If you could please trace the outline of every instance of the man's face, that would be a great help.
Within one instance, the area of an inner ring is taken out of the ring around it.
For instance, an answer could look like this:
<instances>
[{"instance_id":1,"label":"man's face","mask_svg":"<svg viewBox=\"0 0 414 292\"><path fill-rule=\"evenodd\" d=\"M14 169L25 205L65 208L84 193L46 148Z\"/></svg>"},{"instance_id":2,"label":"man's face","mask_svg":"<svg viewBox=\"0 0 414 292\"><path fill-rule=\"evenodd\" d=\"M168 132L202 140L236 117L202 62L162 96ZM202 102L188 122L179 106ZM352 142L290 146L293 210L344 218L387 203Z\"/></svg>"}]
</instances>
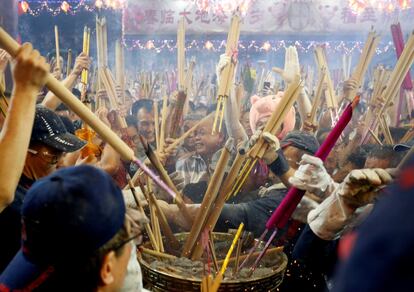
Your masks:
<instances>
[{"instance_id":1,"label":"man's face","mask_svg":"<svg viewBox=\"0 0 414 292\"><path fill-rule=\"evenodd\" d=\"M295 147L291 146L287 146L287 147L283 149L283 153L290 167L296 170L297 168L298 170L298 166L303 154L303 151Z\"/></svg>"},{"instance_id":2,"label":"man's face","mask_svg":"<svg viewBox=\"0 0 414 292\"><path fill-rule=\"evenodd\" d=\"M139 134L143 136L147 141L149 143L151 143L155 141L155 125L154 116L152 111L148 112L145 108L141 108L137 113L138 127Z\"/></svg>"},{"instance_id":3,"label":"man's face","mask_svg":"<svg viewBox=\"0 0 414 292\"><path fill-rule=\"evenodd\" d=\"M390 161L387 159L382 159L370 156L368 157L367 158L364 167L365 168L381 168L385 169L390 167Z\"/></svg>"},{"instance_id":4,"label":"man's face","mask_svg":"<svg viewBox=\"0 0 414 292\"><path fill-rule=\"evenodd\" d=\"M221 146L223 139L220 133L217 133L213 135L211 134L212 130L212 126L209 119L208 122L201 124L195 132L195 149L198 154L206 158L210 158L217 150L221 148Z\"/></svg>"},{"instance_id":5,"label":"man's face","mask_svg":"<svg viewBox=\"0 0 414 292\"><path fill-rule=\"evenodd\" d=\"M250 125L249 118L249 112L244 112L241 118L241 123L245 130L249 138L250 137L253 135Z\"/></svg>"},{"instance_id":6,"label":"man's face","mask_svg":"<svg viewBox=\"0 0 414 292\"><path fill-rule=\"evenodd\" d=\"M63 156L63 152L42 143L36 143L30 146L26 160L26 169L30 172L29 175L33 179L39 179L50 174L56 170L57 165L62 157Z\"/></svg>"},{"instance_id":7,"label":"man's face","mask_svg":"<svg viewBox=\"0 0 414 292\"><path fill-rule=\"evenodd\" d=\"M114 269L114 282L111 288L113 288L112 291L120 291L123 286L127 270L128 263L130 259L132 249L132 245L128 242L123 248L122 254L117 257Z\"/></svg>"},{"instance_id":8,"label":"man's face","mask_svg":"<svg viewBox=\"0 0 414 292\"><path fill-rule=\"evenodd\" d=\"M184 145L186 149L190 151L194 151L195 149L195 134L193 131L184 141ZM197 122L197 121L188 120L184 122L184 127L183 125L184 131L185 132L186 132L194 126Z\"/></svg>"}]
</instances>

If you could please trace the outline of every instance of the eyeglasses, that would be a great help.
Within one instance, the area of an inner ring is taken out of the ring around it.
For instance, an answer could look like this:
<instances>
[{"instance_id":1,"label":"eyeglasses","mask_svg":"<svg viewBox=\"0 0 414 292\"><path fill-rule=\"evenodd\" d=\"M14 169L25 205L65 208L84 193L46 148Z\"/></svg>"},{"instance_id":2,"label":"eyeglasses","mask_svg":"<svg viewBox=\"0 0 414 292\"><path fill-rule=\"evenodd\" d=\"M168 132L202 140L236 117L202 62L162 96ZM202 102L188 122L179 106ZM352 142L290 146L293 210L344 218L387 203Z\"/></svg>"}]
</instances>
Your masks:
<instances>
[{"instance_id":1,"label":"eyeglasses","mask_svg":"<svg viewBox=\"0 0 414 292\"><path fill-rule=\"evenodd\" d=\"M128 243L134 240L140 236L140 234L135 234L114 246L114 247L110 248L113 250L117 250L121 248Z\"/></svg>"},{"instance_id":2,"label":"eyeglasses","mask_svg":"<svg viewBox=\"0 0 414 292\"><path fill-rule=\"evenodd\" d=\"M50 153L46 151L39 151L31 149L28 149L28 152L34 154L34 155L38 155L46 162L53 165L58 163L59 159L62 157L63 153L53 154Z\"/></svg>"}]
</instances>

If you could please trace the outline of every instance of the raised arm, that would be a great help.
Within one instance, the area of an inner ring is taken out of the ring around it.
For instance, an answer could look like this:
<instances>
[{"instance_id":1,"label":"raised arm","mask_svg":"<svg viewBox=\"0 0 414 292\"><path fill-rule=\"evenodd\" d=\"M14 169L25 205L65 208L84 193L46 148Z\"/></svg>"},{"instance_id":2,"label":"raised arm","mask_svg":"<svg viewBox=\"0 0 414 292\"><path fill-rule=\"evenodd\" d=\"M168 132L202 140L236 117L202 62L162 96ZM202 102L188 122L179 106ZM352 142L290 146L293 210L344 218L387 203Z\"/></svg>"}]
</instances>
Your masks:
<instances>
[{"instance_id":1,"label":"raised arm","mask_svg":"<svg viewBox=\"0 0 414 292\"><path fill-rule=\"evenodd\" d=\"M86 54L82 53L76 58L76 59L73 70L71 72L62 82L66 88L67 88L71 90L74 86L83 69L89 69L90 63L91 63L90 59ZM50 109L55 110L61 103L60 99L59 99L50 91L49 91L42 102L43 103L41 104Z\"/></svg>"},{"instance_id":2,"label":"raised arm","mask_svg":"<svg viewBox=\"0 0 414 292\"><path fill-rule=\"evenodd\" d=\"M13 73L14 81L14 88L4 125L0 135L0 212L4 210L13 200L15 191L24 166L31 135L34 119L36 100L37 95L41 88L45 84L49 66L44 58L40 56L39 52L33 49L31 44L25 43L19 50L15 59L16 63Z\"/></svg>"}]
</instances>

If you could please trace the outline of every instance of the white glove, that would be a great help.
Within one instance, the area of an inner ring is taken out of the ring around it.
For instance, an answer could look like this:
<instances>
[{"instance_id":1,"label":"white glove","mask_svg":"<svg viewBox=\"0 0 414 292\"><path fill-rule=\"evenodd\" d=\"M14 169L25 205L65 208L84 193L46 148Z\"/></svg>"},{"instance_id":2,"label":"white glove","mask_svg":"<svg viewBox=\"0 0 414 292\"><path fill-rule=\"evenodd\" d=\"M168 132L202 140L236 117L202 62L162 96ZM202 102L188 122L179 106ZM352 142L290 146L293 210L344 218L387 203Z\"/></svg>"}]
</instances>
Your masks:
<instances>
[{"instance_id":1,"label":"white glove","mask_svg":"<svg viewBox=\"0 0 414 292\"><path fill-rule=\"evenodd\" d=\"M259 139L261 137L267 142L269 146L264 154L262 158L266 164L270 165L273 162L277 159L277 153L276 151L280 149L280 143L278 138L269 132L263 132L259 128L252 136L249 141L249 144L250 148L256 144L256 143Z\"/></svg>"},{"instance_id":2,"label":"white glove","mask_svg":"<svg viewBox=\"0 0 414 292\"><path fill-rule=\"evenodd\" d=\"M353 216L355 209L349 206L344 202L342 197L336 192L335 192L327 198L317 207L313 210L309 212L307 219L310 227L313 232L320 238L324 240L331 240L335 239L340 236L341 232L344 228L351 220Z\"/></svg>"},{"instance_id":3,"label":"white glove","mask_svg":"<svg viewBox=\"0 0 414 292\"><path fill-rule=\"evenodd\" d=\"M351 171L340 185L337 191L339 195L343 197L349 205L357 207L365 205L372 202L379 190L380 190L392 181L396 173L396 169L386 169L377 168L373 169L369 169L355 170Z\"/></svg>"},{"instance_id":4,"label":"white glove","mask_svg":"<svg viewBox=\"0 0 414 292\"><path fill-rule=\"evenodd\" d=\"M286 48L285 57L285 62L284 69L273 67L272 70L273 71L281 75L281 76L286 83L290 83L297 77L295 76L300 76L300 67L298 55L296 48L297 47L291 46L290 46Z\"/></svg>"},{"instance_id":5,"label":"white glove","mask_svg":"<svg viewBox=\"0 0 414 292\"><path fill-rule=\"evenodd\" d=\"M328 198L323 201L318 207L310 212L308 216L308 223L313 232L322 239L327 240L331 240L337 238L354 217L354 211L359 207L370 203L381 188L392 181L393 170L375 169L364 169L362 170L353 170Z\"/></svg>"},{"instance_id":6,"label":"white glove","mask_svg":"<svg viewBox=\"0 0 414 292\"><path fill-rule=\"evenodd\" d=\"M289 182L295 187L299 189L307 191L314 194L318 194L325 193L325 195L330 195L337 185L336 184L327 172L323 164L322 160L316 157L306 154L304 154L301 159L299 168L296 171L293 176L289 178Z\"/></svg>"},{"instance_id":7,"label":"white glove","mask_svg":"<svg viewBox=\"0 0 414 292\"><path fill-rule=\"evenodd\" d=\"M225 55L227 54L222 54L221 56L220 54L220 59L216 67L217 85L221 84L220 83L220 78L221 72L229 63L230 65L231 60L230 56Z\"/></svg>"}]
</instances>

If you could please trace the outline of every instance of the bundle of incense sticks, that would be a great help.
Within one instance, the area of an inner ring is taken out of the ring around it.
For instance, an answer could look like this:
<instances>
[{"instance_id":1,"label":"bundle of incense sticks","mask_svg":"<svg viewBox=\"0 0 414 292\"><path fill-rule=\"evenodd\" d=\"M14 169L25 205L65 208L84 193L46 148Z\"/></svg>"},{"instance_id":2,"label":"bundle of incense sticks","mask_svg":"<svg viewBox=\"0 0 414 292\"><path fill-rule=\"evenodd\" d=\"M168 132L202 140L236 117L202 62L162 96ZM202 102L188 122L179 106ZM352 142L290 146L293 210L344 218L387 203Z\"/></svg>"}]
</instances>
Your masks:
<instances>
[{"instance_id":1,"label":"bundle of incense sticks","mask_svg":"<svg viewBox=\"0 0 414 292\"><path fill-rule=\"evenodd\" d=\"M121 97L120 97L123 103L125 103L125 90L124 61L124 54L122 45L120 40L119 39L116 43L115 48L115 69L116 82L121 89Z\"/></svg>"},{"instance_id":2,"label":"bundle of incense sticks","mask_svg":"<svg viewBox=\"0 0 414 292\"><path fill-rule=\"evenodd\" d=\"M183 111L183 116L187 115L187 114L189 110L189 102L194 91L193 88L193 75L195 64L195 60L194 58L190 61L185 78L185 82L184 91L186 94L186 98Z\"/></svg>"},{"instance_id":3,"label":"bundle of incense sticks","mask_svg":"<svg viewBox=\"0 0 414 292\"><path fill-rule=\"evenodd\" d=\"M185 90L185 22L184 17L181 17L179 21L177 33L177 59L178 81L178 90L183 91Z\"/></svg>"},{"instance_id":4,"label":"bundle of incense sticks","mask_svg":"<svg viewBox=\"0 0 414 292\"><path fill-rule=\"evenodd\" d=\"M153 208L152 212L153 216L152 220L154 235L155 239L158 244L160 251L164 251L161 245L164 246L162 242L162 238L160 234L161 229L164 235L167 244L166 246L169 250L173 251L174 250L178 250L180 245L177 239L174 235L162 210L159 205L155 196L150 188L151 182L148 178L147 181L147 191L138 180L138 184L143 192L143 193L147 198L150 209Z\"/></svg>"},{"instance_id":5,"label":"bundle of incense sticks","mask_svg":"<svg viewBox=\"0 0 414 292\"><path fill-rule=\"evenodd\" d=\"M368 126L371 130L375 131L377 127L379 122L379 118L384 114L395 97L403 81L411 66L414 61L414 32L411 32L406 45L394 69L391 74L386 87L381 93L380 100L384 102L382 108L377 111L375 117ZM368 133L366 133L362 139L362 143L366 143Z\"/></svg>"},{"instance_id":6,"label":"bundle of incense sticks","mask_svg":"<svg viewBox=\"0 0 414 292\"><path fill-rule=\"evenodd\" d=\"M224 177L226 166L230 158L231 149L234 141L230 138L226 143L222 150L221 154L209 183L207 190L205 194L201 205L196 217L194 221L189 235L184 245L182 256L190 258L197 242L199 242L200 238L205 222L215 200L221 184Z\"/></svg>"},{"instance_id":7,"label":"bundle of incense sticks","mask_svg":"<svg viewBox=\"0 0 414 292\"><path fill-rule=\"evenodd\" d=\"M402 53L404 49L404 40L400 23L398 21L398 23L391 25L391 32L393 39L394 45L396 50L397 58L400 58ZM402 84L403 88L407 90L412 90L413 88L413 83L412 81L410 72L408 71L406 75Z\"/></svg>"},{"instance_id":8,"label":"bundle of incense sticks","mask_svg":"<svg viewBox=\"0 0 414 292\"><path fill-rule=\"evenodd\" d=\"M157 252L161 251L160 250L158 243L157 243L153 232L149 223L145 223L144 226L145 229L148 236L149 237L152 248ZM129 187L134 199L136 204L138 208L142 214L145 214L145 212L142 205L139 200L137 195L136 192L134 185L133 185L130 177L129 174L127 174L128 182Z\"/></svg>"},{"instance_id":9,"label":"bundle of incense sticks","mask_svg":"<svg viewBox=\"0 0 414 292\"><path fill-rule=\"evenodd\" d=\"M322 95L323 91L323 87L326 74L326 71L324 67L322 67L319 73L319 78L317 86L315 93L315 95L312 101L312 107L308 117L308 122L313 125L317 125L316 117L317 109L319 108Z\"/></svg>"},{"instance_id":10,"label":"bundle of incense sticks","mask_svg":"<svg viewBox=\"0 0 414 292\"><path fill-rule=\"evenodd\" d=\"M89 56L90 46L90 29L86 26L84 27L83 38L83 53L87 56ZM83 68L81 75L81 82L83 86L82 90L83 92L83 96L87 95L86 94L88 83L88 70L84 69Z\"/></svg>"},{"instance_id":11,"label":"bundle of incense sticks","mask_svg":"<svg viewBox=\"0 0 414 292\"><path fill-rule=\"evenodd\" d=\"M397 127L399 124L402 110L405 98L405 90L409 91L413 89L413 85L411 77L410 71L408 71L407 75L406 75L402 84L402 88L404 89L400 94L395 120ZM396 49L397 58L401 58L400 57L404 48L404 40L400 23L395 24L391 25L391 32L393 39L394 45ZM407 103L407 107L409 107L410 103ZM411 114L411 111L407 112Z\"/></svg>"},{"instance_id":12,"label":"bundle of incense sticks","mask_svg":"<svg viewBox=\"0 0 414 292\"><path fill-rule=\"evenodd\" d=\"M60 69L59 70L59 71L61 70L60 57L60 53L59 38L59 34L58 27L56 24L54 27L55 36L55 40L56 58L56 68Z\"/></svg>"},{"instance_id":13,"label":"bundle of incense sticks","mask_svg":"<svg viewBox=\"0 0 414 292\"><path fill-rule=\"evenodd\" d=\"M227 64L225 68L221 71L220 76L220 83L218 89L217 96L217 106L213 126L212 133L221 132L222 123L224 118L226 100L229 96L235 72L235 64L233 59L236 55L240 33L240 25L241 21L239 15L234 15L232 18L227 40L226 45L226 50L225 54L231 57L232 61Z\"/></svg>"},{"instance_id":14,"label":"bundle of incense sticks","mask_svg":"<svg viewBox=\"0 0 414 292\"><path fill-rule=\"evenodd\" d=\"M382 93L385 88L390 76L391 71L386 70L383 66L379 66L374 70L373 77L373 89L367 112L365 115L365 125L371 125L372 121L376 119L377 112L380 110L379 105L384 102L380 98ZM370 130L372 131L371 135L375 133L375 129L371 130L368 126L364 129L363 136L364 138ZM363 139L359 142L363 143Z\"/></svg>"},{"instance_id":15,"label":"bundle of incense sticks","mask_svg":"<svg viewBox=\"0 0 414 292\"><path fill-rule=\"evenodd\" d=\"M286 116L295 102L299 95L301 85L300 76L298 75L292 81L288 86L281 101L279 102L278 107L272 114L267 122L263 132L268 132L275 135L280 128ZM240 190L244 184L247 178L257 161L262 158L264 154L267 149L268 145L263 138L260 138L254 146L250 149L249 153L248 158L235 182L231 191L231 194L236 195Z\"/></svg>"},{"instance_id":16,"label":"bundle of incense sticks","mask_svg":"<svg viewBox=\"0 0 414 292\"><path fill-rule=\"evenodd\" d=\"M328 109L336 111L338 107L338 103L334 88L329 69L324 49L321 47L317 47L315 50L315 56L317 65L320 71L324 67L326 72L325 77L325 81L327 88L325 92L325 97Z\"/></svg>"},{"instance_id":17,"label":"bundle of incense sticks","mask_svg":"<svg viewBox=\"0 0 414 292\"><path fill-rule=\"evenodd\" d=\"M187 94L183 91L179 91L177 94L176 98L172 101L169 107L169 112L167 116L167 123L169 126L168 133L168 137L172 138L176 138L179 137L180 133L181 127L183 120L184 107L187 99Z\"/></svg>"},{"instance_id":18,"label":"bundle of incense sticks","mask_svg":"<svg viewBox=\"0 0 414 292\"><path fill-rule=\"evenodd\" d=\"M202 233L206 230L214 230L216 224L226 201L230 193L233 184L236 179L244 161L247 153L246 149L240 148L233 163L227 176L221 187L218 195L210 212L207 214L205 223L202 227ZM192 260L197 260L201 258L202 254L202 246L199 241L195 247L192 256Z\"/></svg>"},{"instance_id":19,"label":"bundle of incense sticks","mask_svg":"<svg viewBox=\"0 0 414 292\"><path fill-rule=\"evenodd\" d=\"M98 68L98 89L102 89L104 87L101 74L103 73L102 69L108 67L107 48L107 30L106 21L105 17L98 17L97 15L96 20L96 30L97 46Z\"/></svg>"},{"instance_id":20,"label":"bundle of incense sticks","mask_svg":"<svg viewBox=\"0 0 414 292\"><path fill-rule=\"evenodd\" d=\"M363 78L373 57L380 40L380 37L374 32L376 31L371 31L369 34L358 63L354 71L350 77L357 82L358 88L345 93L345 99L350 100L355 96L358 89L362 85Z\"/></svg>"}]
</instances>

